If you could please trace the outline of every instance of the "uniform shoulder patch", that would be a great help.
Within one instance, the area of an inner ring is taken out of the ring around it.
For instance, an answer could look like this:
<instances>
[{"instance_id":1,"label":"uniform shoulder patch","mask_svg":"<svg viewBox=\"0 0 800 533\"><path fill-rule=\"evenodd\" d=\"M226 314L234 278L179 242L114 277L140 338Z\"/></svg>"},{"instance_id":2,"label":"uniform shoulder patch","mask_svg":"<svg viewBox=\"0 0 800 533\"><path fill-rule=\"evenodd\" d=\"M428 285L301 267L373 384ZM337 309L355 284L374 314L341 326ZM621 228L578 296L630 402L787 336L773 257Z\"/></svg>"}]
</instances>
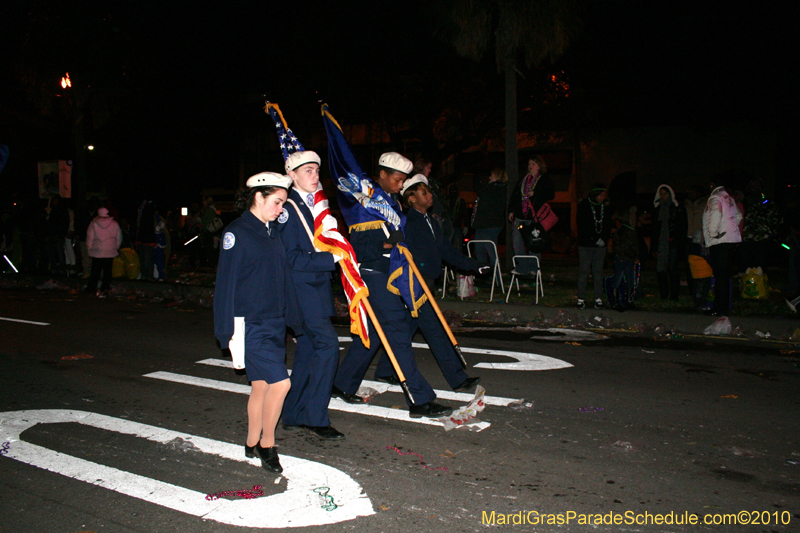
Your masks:
<instances>
[{"instance_id":1,"label":"uniform shoulder patch","mask_svg":"<svg viewBox=\"0 0 800 533\"><path fill-rule=\"evenodd\" d=\"M223 249L226 250L230 249L234 246L235 242L235 236L234 234L230 232L226 232L223 237Z\"/></svg>"},{"instance_id":2,"label":"uniform shoulder patch","mask_svg":"<svg viewBox=\"0 0 800 533\"><path fill-rule=\"evenodd\" d=\"M281 224L286 223L289 217L289 215L288 210L284 208L277 220L277 222Z\"/></svg>"}]
</instances>

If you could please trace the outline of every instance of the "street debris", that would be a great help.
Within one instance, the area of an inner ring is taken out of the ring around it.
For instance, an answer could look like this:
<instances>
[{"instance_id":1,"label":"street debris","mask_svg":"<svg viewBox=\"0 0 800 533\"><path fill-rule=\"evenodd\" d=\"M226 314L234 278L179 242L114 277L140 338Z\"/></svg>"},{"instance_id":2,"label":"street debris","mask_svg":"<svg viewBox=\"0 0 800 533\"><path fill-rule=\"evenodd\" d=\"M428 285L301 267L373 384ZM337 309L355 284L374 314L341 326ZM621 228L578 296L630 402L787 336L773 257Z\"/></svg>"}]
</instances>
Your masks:
<instances>
[{"instance_id":1,"label":"street debris","mask_svg":"<svg viewBox=\"0 0 800 533\"><path fill-rule=\"evenodd\" d=\"M386 449L395 451L397 453L402 456L413 455L419 458L419 465L428 470L441 470L446 471L449 469L446 467L431 467L426 464L423 459L422 455L412 451L404 452L402 451L402 447L392 446L386 446Z\"/></svg>"},{"instance_id":2,"label":"street debris","mask_svg":"<svg viewBox=\"0 0 800 533\"><path fill-rule=\"evenodd\" d=\"M179 437L177 437L165 443L165 445L173 449L185 452L190 451L195 451L200 452L199 448L191 442L183 439Z\"/></svg>"},{"instance_id":3,"label":"street debris","mask_svg":"<svg viewBox=\"0 0 800 533\"><path fill-rule=\"evenodd\" d=\"M716 319L713 323L704 329L704 335L729 335L732 329L730 319L727 317L721 317Z\"/></svg>"},{"instance_id":4,"label":"street debris","mask_svg":"<svg viewBox=\"0 0 800 533\"><path fill-rule=\"evenodd\" d=\"M51 279L36 287L36 289L41 290L67 290L68 287L58 284Z\"/></svg>"},{"instance_id":5,"label":"street debris","mask_svg":"<svg viewBox=\"0 0 800 533\"><path fill-rule=\"evenodd\" d=\"M93 356L88 354L83 353L70 356L65 356L61 357L61 360L78 360L89 359L93 358Z\"/></svg>"},{"instance_id":6,"label":"street debris","mask_svg":"<svg viewBox=\"0 0 800 533\"><path fill-rule=\"evenodd\" d=\"M236 496L245 499L253 499L264 495L261 485L254 485L252 489L235 490L218 492L211 494L207 494L205 497L206 500L211 501L219 499L225 496Z\"/></svg>"},{"instance_id":7,"label":"street debris","mask_svg":"<svg viewBox=\"0 0 800 533\"><path fill-rule=\"evenodd\" d=\"M376 396L380 394L380 392L374 388L361 386L356 392L356 396L363 398L364 402L369 403Z\"/></svg>"},{"instance_id":8,"label":"street debris","mask_svg":"<svg viewBox=\"0 0 800 533\"><path fill-rule=\"evenodd\" d=\"M728 394L730 395L724 395L720 397L723 398L727 398L738 399L739 397L739 396L732 394Z\"/></svg>"},{"instance_id":9,"label":"street debris","mask_svg":"<svg viewBox=\"0 0 800 533\"><path fill-rule=\"evenodd\" d=\"M603 407L599 407L587 406L588 407L584 407L578 408L579 412L586 413L591 413L600 412L604 410L604 408Z\"/></svg>"},{"instance_id":10,"label":"street debris","mask_svg":"<svg viewBox=\"0 0 800 533\"><path fill-rule=\"evenodd\" d=\"M446 432L458 427L467 427L471 425L481 423L477 416L485 407L485 403L483 399L485 395L485 389L478 384L475 395L471 401L466 405L459 408L447 417L438 418L443 425Z\"/></svg>"},{"instance_id":11,"label":"street debris","mask_svg":"<svg viewBox=\"0 0 800 533\"><path fill-rule=\"evenodd\" d=\"M736 456L751 457L759 457L760 453L754 450L736 447L732 447L728 449Z\"/></svg>"},{"instance_id":12,"label":"street debris","mask_svg":"<svg viewBox=\"0 0 800 533\"><path fill-rule=\"evenodd\" d=\"M611 446L622 451L627 452L636 452L640 449L631 442L618 440L619 441L614 442Z\"/></svg>"},{"instance_id":13,"label":"street debris","mask_svg":"<svg viewBox=\"0 0 800 533\"><path fill-rule=\"evenodd\" d=\"M522 411L532 409L534 405L534 400L529 400L521 399L510 403L506 406L515 411Z\"/></svg>"},{"instance_id":14,"label":"street debris","mask_svg":"<svg viewBox=\"0 0 800 533\"><path fill-rule=\"evenodd\" d=\"M321 508L329 512L334 510L338 508L338 506L334 501L333 497L329 495L330 489L331 488L324 486L316 488L312 491L320 496L321 504Z\"/></svg>"}]
</instances>

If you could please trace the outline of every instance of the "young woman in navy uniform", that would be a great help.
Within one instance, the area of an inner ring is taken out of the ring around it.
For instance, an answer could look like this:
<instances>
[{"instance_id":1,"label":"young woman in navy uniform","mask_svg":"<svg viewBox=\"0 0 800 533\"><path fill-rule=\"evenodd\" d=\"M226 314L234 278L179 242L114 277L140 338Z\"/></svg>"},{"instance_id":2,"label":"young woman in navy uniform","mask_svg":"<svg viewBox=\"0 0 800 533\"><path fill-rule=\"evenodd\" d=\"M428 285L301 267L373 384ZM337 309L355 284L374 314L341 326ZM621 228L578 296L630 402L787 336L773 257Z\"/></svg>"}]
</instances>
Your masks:
<instances>
[{"instance_id":1,"label":"young woman in navy uniform","mask_svg":"<svg viewBox=\"0 0 800 533\"><path fill-rule=\"evenodd\" d=\"M467 271L478 271L478 266L476 261L458 252L449 241L445 241L442 230L427 212L433 204L433 197L425 175L417 174L406 181L401 190L402 201L409 207L405 229L405 243L426 283L432 289L435 279L441 274L443 261L457 268ZM438 317L430 304L426 304L419 309L417 318L412 318L412 335L420 328L449 385L455 391L472 391L480 381L480 377L469 377L462 367L461 362ZM400 384L386 356L380 359L375 374L377 380L395 384Z\"/></svg>"},{"instance_id":2,"label":"young woman in navy uniform","mask_svg":"<svg viewBox=\"0 0 800 533\"><path fill-rule=\"evenodd\" d=\"M275 430L290 383L285 363L285 335L287 323L297 332L302 322L283 246L274 222L282 212L292 180L280 174L264 172L247 179L247 187L237 198L236 207L244 213L225 229L218 265L214 304L215 335L222 347L229 347L234 358L234 366L243 359L246 372L252 388L248 403L248 431L245 447L246 457L260 456L263 469L274 472L282 472L275 442Z\"/></svg>"},{"instance_id":3,"label":"young woman in navy uniform","mask_svg":"<svg viewBox=\"0 0 800 533\"><path fill-rule=\"evenodd\" d=\"M282 422L285 427L298 426L303 427L325 440L336 440L346 438L343 434L331 426L328 410L333 383L339 360L338 336L331 322L334 311L331 278L340 257L330 253L316 250L309 235L314 232L314 217L311 210L314 206L314 196L319 183L320 158L314 151L299 151L289 155L284 166L295 184L283 212L278 219L278 226L304 318L304 335L298 338L294 354L291 379L292 386L284 404Z\"/></svg>"},{"instance_id":4,"label":"young woman in navy uniform","mask_svg":"<svg viewBox=\"0 0 800 533\"><path fill-rule=\"evenodd\" d=\"M435 403L435 393L417 368L412 348L412 318L400 296L391 293L387 288L389 276L389 256L392 248L404 239L402 231L392 232L387 238L385 225L380 228L358 231L351 227L350 240L359 262L361 275L369 290L369 301L405 376L407 384L414 398L413 405L407 397L410 416L414 418L447 416L452 412L452 408ZM370 326L370 349L366 348L359 338L354 336L352 345L340 365L334 383L333 396L351 403L364 402L355 394L374 356L382 345L374 327ZM397 194L413 167L412 162L394 151L382 155L379 161L379 177L372 187L384 191L387 197ZM389 197L390 206L397 212L401 213L400 207Z\"/></svg>"}]
</instances>

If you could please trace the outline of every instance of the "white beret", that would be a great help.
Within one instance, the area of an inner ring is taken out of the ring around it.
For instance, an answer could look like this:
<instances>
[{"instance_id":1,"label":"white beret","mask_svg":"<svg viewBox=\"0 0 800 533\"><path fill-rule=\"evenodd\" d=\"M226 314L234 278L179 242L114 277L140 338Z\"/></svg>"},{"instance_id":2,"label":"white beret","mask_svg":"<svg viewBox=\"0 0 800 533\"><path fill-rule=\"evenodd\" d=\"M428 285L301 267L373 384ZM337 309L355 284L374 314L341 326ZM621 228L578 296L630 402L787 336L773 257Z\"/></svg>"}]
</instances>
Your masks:
<instances>
[{"instance_id":1,"label":"white beret","mask_svg":"<svg viewBox=\"0 0 800 533\"><path fill-rule=\"evenodd\" d=\"M379 166L381 166L408 174L413 170L413 163L407 158L396 152L388 152L381 155L379 162Z\"/></svg>"},{"instance_id":2,"label":"white beret","mask_svg":"<svg viewBox=\"0 0 800 533\"><path fill-rule=\"evenodd\" d=\"M321 159L317 153L313 151L298 151L289 155L285 162L285 168L287 172L292 171L307 163L314 163L321 164Z\"/></svg>"},{"instance_id":3,"label":"white beret","mask_svg":"<svg viewBox=\"0 0 800 533\"><path fill-rule=\"evenodd\" d=\"M400 192L401 196L405 194L405 193L410 187L419 183L424 183L426 186L429 185L428 179L422 174L417 174L412 177L408 179L404 182L403 186Z\"/></svg>"},{"instance_id":4,"label":"white beret","mask_svg":"<svg viewBox=\"0 0 800 533\"><path fill-rule=\"evenodd\" d=\"M246 186L250 188L265 186L280 187L288 190L293 185L293 180L287 176L272 172L262 172L247 179Z\"/></svg>"}]
</instances>

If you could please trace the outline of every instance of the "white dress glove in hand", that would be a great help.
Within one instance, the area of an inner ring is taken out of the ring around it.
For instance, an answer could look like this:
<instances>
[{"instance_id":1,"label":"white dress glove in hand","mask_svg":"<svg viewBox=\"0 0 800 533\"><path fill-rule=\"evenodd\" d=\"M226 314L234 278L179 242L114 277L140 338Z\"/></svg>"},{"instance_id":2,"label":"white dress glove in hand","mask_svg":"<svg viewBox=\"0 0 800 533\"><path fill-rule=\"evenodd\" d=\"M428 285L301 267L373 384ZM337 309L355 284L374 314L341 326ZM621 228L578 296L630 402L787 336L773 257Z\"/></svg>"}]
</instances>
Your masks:
<instances>
[{"instance_id":1,"label":"white dress glove in hand","mask_svg":"<svg viewBox=\"0 0 800 533\"><path fill-rule=\"evenodd\" d=\"M334 262L335 264L342 260L343 257L339 255L335 254L332 254L334 258Z\"/></svg>"},{"instance_id":2,"label":"white dress glove in hand","mask_svg":"<svg viewBox=\"0 0 800 533\"><path fill-rule=\"evenodd\" d=\"M605 245L605 241L602 239L598 239L596 242L596 243L599 247L603 247Z\"/></svg>"},{"instance_id":3,"label":"white dress glove in hand","mask_svg":"<svg viewBox=\"0 0 800 533\"><path fill-rule=\"evenodd\" d=\"M486 273L491 271L492 267L490 266L483 266L485 267L481 267L478 269L478 273L482 275Z\"/></svg>"},{"instance_id":4,"label":"white dress glove in hand","mask_svg":"<svg viewBox=\"0 0 800 533\"><path fill-rule=\"evenodd\" d=\"M234 317L234 332L228 347L231 353L234 369L245 369L245 317Z\"/></svg>"}]
</instances>

